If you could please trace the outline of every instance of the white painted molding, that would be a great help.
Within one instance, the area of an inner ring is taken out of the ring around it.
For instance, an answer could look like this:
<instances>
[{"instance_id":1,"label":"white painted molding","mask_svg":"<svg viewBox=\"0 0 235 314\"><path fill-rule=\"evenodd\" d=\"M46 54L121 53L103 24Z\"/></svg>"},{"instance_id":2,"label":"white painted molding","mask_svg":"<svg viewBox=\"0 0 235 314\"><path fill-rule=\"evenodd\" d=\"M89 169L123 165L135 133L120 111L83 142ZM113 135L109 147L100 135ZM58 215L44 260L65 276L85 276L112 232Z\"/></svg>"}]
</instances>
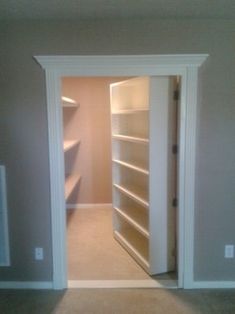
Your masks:
<instances>
[{"instance_id":1,"label":"white painted molding","mask_svg":"<svg viewBox=\"0 0 235 314\"><path fill-rule=\"evenodd\" d=\"M193 286L194 252L194 197L195 163L196 120L197 94L197 76L198 68L208 57L207 53L198 55L162 55L106 56L40 56L34 57L37 61L46 71L47 101L49 144L50 178L52 234L53 260L53 287L56 289L62 289L67 287L67 278L66 255L65 237L66 233L65 224L64 181L64 160L62 142L62 110L60 104L60 91L61 77L66 76L161 76L168 75L181 76L180 124L179 181L179 235L178 241L179 245L178 254L179 258L178 265L178 287L190 288Z\"/></svg>"},{"instance_id":2,"label":"white painted molding","mask_svg":"<svg viewBox=\"0 0 235 314\"><path fill-rule=\"evenodd\" d=\"M149 279L145 280L68 280L68 288L162 288L173 289L177 288L177 283L173 280L161 280L157 281ZM48 282L35 281L30 282L18 281L0 281L0 289L53 289L53 282L48 281ZM191 289L231 289L235 288L235 281L193 281Z\"/></svg>"},{"instance_id":3,"label":"white painted molding","mask_svg":"<svg viewBox=\"0 0 235 314\"><path fill-rule=\"evenodd\" d=\"M158 288L171 289L175 289L177 288L177 284L175 280L160 280L158 281L150 279L148 280L149 279L145 280L69 280L68 283L68 288Z\"/></svg>"},{"instance_id":4,"label":"white painted molding","mask_svg":"<svg viewBox=\"0 0 235 314\"><path fill-rule=\"evenodd\" d=\"M36 281L29 282L23 281L0 281L0 289L51 289L53 288L53 284L52 282Z\"/></svg>"},{"instance_id":5,"label":"white painted molding","mask_svg":"<svg viewBox=\"0 0 235 314\"><path fill-rule=\"evenodd\" d=\"M235 281L194 281L192 284L191 289L231 289L235 288Z\"/></svg>"},{"instance_id":6,"label":"white painted molding","mask_svg":"<svg viewBox=\"0 0 235 314\"><path fill-rule=\"evenodd\" d=\"M44 69L68 69L70 71L78 66L80 67L83 64L85 68L93 68L98 66L100 68L109 67L130 66L136 65L141 66L144 62L144 66L151 65L163 67L168 66L194 66L199 67L205 60L208 56L208 54L183 54L181 55L116 55L112 56L108 55L98 56L34 56L39 63ZM97 60L100 60L98 65Z\"/></svg>"},{"instance_id":7,"label":"white painted molding","mask_svg":"<svg viewBox=\"0 0 235 314\"><path fill-rule=\"evenodd\" d=\"M53 289L61 289L66 287L67 277L66 239L66 217L64 191L64 154L62 137L63 139L62 120L62 111L60 90L61 90L60 86L61 82L56 71L56 70L51 71L46 70L47 105L48 123L49 152L50 172L50 197L51 203L52 235L52 245L53 267Z\"/></svg>"},{"instance_id":8,"label":"white painted molding","mask_svg":"<svg viewBox=\"0 0 235 314\"><path fill-rule=\"evenodd\" d=\"M66 204L66 208L69 209L105 209L103 208L107 209L111 209L112 208L112 204L111 203L107 203L91 204L84 203L82 204Z\"/></svg>"},{"instance_id":9,"label":"white painted molding","mask_svg":"<svg viewBox=\"0 0 235 314\"><path fill-rule=\"evenodd\" d=\"M179 209L181 205L185 210L183 214L185 223L184 228L185 236L187 239L184 243L184 288L190 288L192 284L193 280L194 258L194 212L195 190L195 168L196 146L196 128L197 106L197 86L198 68L194 67L188 67L185 77L187 81L185 97L185 103L191 105L186 107L184 113L186 122L184 125L185 129L183 131L185 135L180 136L180 150L185 149L185 155L181 150L180 155L185 158L181 161L184 165L181 166L185 174L184 185L184 192L180 191L179 204ZM181 204L184 199L184 205Z\"/></svg>"}]
</instances>

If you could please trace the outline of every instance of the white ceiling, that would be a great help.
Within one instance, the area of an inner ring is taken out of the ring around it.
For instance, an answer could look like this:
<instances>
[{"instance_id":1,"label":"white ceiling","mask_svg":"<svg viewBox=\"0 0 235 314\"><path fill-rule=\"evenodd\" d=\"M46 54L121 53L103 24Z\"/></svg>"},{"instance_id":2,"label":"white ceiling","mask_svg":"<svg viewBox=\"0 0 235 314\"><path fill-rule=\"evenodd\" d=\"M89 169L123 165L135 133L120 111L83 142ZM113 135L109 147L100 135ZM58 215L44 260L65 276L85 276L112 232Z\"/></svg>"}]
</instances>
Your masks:
<instances>
[{"instance_id":1,"label":"white ceiling","mask_svg":"<svg viewBox=\"0 0 235 314\"><path fill-rule=\"evenodd\" d=\"M0 20L23 19L89 19L112 18L212 18L235 19L235 0L0 0Z\"/></svg>"}]
</instances>

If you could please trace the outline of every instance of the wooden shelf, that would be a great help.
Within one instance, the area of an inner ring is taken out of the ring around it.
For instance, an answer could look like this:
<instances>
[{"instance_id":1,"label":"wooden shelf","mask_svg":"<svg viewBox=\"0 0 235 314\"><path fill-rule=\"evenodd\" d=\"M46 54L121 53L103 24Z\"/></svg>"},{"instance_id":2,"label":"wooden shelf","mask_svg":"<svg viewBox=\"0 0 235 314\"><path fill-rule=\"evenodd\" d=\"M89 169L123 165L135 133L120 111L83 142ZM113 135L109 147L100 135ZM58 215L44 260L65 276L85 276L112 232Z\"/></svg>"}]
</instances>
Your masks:
<instances>
[{"instance_id":1,"label":"wooden shelf","mask_svg":"<svg viewBox=\"0 0 235 314\"><path fill-rule=\"evenodd\" d=\"M141 113L145 113L149 111L149 109L147 108L142 108L138 109L131 109L117 110L112 112L112 114L118 114L116 115L123 114L132 114Z\"/></svg>"},{"instance_id":2,"label":"wooden shelf","mask_svg":"<svg viewBox=\"0 0 235 314\"><path fill-rule=\"evenodd\" d=\"M70 98L62 96L61 98L62 102L62 107L67 107L78 108L79 106L79 104L74 100Z\"/></svg>"},{"instance_id":3,"label":"wooden shelf","mask_svg":"<svg viewBox=\"0 0 235 314\"><path fill-rule=\"evenodd\" d=\"M146 238L149 238L149 233L147 229L146 230L148 218L147 217L148 213L144 213L146 214L144 218L144 215L138 210L137 210L134 212L127 208L124 210L117 207L114 207L115 211L126 221L131 225L138 231L143 234ZM146 226L146 227L144 227L140 224L145 224ZM130 216L131 214L132 216L132 217Z\"/></svg>"},{"instance_id":4,"label":"wooden shelf","mask_svg":"<svg viewBox=\"0 0 235 314\"><path fill-rule=\"evenodd\" d=\"M125 162L117 159L113 159L113 162L128 168L144 174L149 175L149 171L143 167L137 165L133 163Z\"/></svg>"},{"instance_id":5,"label":"wooden shelf","mask_svg":"<svg viewBox=\"0 0 235 314\"><path fill-rule=\"evenodd\" d=\"M64 141L63 145L64 151L65 152L69 150L75 146L80 143L80 140L67 140L69 141Z\"/></svg>"},{"instance_id":6,"label":"wooden shelf","mask_svg":"<svg viewBox=\"0 0 235 314\"><path fill-rule=\"evenodd\" d=\"M71 194L79 182L81 178L81 176L79 175L71 175L67 177L65 181L65 199L67 200L68 198Z\"/></svg>"},{"instance_id":7,"label":"wooden shelf","mask_svg":"<svg viewBox=\"0 0 235 314\"><path fill-rule=\"evenodd\" d=\"M114 134L111 136L115 139L131 142L139 143L144 144L148 144L149 142L150 141L146 138L142 138L133 136L122 135L118 134Z\"/></svg>"},{"instance_id":8,"label":"wooden shelf","mask_svg":"<svg viewBox=\"0 0 235 314\"><path fill-rule=\"evenodd\" d=\"M141 239L137 239L131 232L126 230L120 232L116 230L114 232L114 236L124 248L128 251L130 255L132 255L134 259L136 259L139 264L148 272L149 272L149 263L147 259L147 254L146 250L145 245L142 241L138 241Z\"/></svg>"},{"instance_id":9,"label":"wooden shelf","mask_svg":"<svg viewBox=\"0 0 235 314\"><path fill-rule=\"evenodd\" d=\"M117 184L113 184L113 186L123 193L131 198L146 208L149 208L149 203L147 200L147 196L145 192L139 188L138 187L134 187L133 185L129 187L130 186L125 186Z\"/></svg>"}]
</instances>

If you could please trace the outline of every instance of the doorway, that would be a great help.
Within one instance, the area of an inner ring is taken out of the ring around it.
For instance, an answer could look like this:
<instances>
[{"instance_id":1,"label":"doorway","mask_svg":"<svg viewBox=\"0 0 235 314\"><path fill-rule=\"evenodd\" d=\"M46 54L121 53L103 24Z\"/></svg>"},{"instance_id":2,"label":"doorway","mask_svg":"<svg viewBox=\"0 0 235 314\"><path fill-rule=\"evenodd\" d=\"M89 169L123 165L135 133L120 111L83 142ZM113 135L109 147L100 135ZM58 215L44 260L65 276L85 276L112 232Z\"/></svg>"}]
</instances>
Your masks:
<instances>
[{"instance_id":1,"label":"doorway","mask_svg":"<svg viewBox=\"0 0 235 314\"><path fill-rule=\"evenodd\" d=\"M65 158L67 225L67 253L69 286L76 281L79 288L80 280L113 280L113 285L115 280L142 280L159 283L176 286L177 251L176 246L176 210L171 203L176 196L176 176L173 163L176 158L172 148L177 142L177 132L176 125L177 115L175 94L178 85L175 77L137 77L133 78L89 77L62 77L62 92ZM155 199L158 193L161 199L161 203ZM157 191L157 185L161 187L161 191ZM112 215L114 223L112 232ZM112 200L112 185L113 187L113 203ZM113 166L113 181L111 172ZM155 174L156 164L158 169ZM111 131L111 119L113 127Z\"/></svg>"},{"instance_id":2,"label":"doorway","mask_svg":"<svg viewBox=\"0 0 235 314\"><path fill-rule=\"evenodd\" d=\"M53 278L53 285L54 289L62 289L67 287L67 280L65 250L65 233L66 229L64 207L64 170L62 150L62 130L61 126L62 116L62 110L60 106L60 81L63 76L154 76L168 75L181 76L182 82L180 107L179 154L179 182L178 186L179 190L179 244L178 287L188 288L192 287L193 283L194 221L194 190L195 168L195 149L197 94L197 86L198 68L206 59L208 55L160 55L153 56L92 56L88 57L82 56L47 56L35 57L46 71L47 95L48 123L50 167L51 205L52 229Z\"/></svg>"}]
</instances>

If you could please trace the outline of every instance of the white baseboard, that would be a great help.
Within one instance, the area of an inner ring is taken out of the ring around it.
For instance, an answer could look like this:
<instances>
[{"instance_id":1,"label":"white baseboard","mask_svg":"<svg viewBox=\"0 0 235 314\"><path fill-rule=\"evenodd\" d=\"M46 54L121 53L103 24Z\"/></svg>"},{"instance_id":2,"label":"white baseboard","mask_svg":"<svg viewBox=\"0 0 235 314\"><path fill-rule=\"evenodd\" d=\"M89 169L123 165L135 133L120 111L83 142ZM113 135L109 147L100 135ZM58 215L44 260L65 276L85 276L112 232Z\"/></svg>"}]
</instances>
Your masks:
<instances>
[{"instance_id":1,"label":"white baseboard","mask_svg":"<svg viewBox=\"0 0 235 314\"><path fill-rule=\"evenodd\" d=\"M86 204L66 204L66 209L81 209L92 208L97 209L106 208L111 209L112 207L112 203L106 203L92 204L88 204L84 203Z\"/></svg>"},{"instance_id":2,"label":"white baseboard","mask_svg":"<svg viewBox=\"0 0 235 314\"><path fill-rule=\"evenodd\" d=\"M151 279L147 280L69 280L68 283L68 288L159 288L170 289L174 289L178 288L177 286L177 282L174 280L162 280L156 281Z\"/></svg>"},{"instance_id":3,"label":"white baseboard","mask_svg":"<svg viewBox=\"0 0 235 314\"><path fill-rule=\"evenodd\" d=\"M235 281L194 281L191 286L190 289L227 289L225 288L230 289L235 288Z\"/></svg>"},{"instance_id":4,"label":"white baseboard","mask_svg":"<svg viewBox=\"0 0 235 314\"><path fill-rule=\"evenodd\" d=\"M174 289L178 288L177 286L177 282L173 280L161 280L157 281L149 279L151 280L68 280L68 288L161 288ZM50 282L38 281L0 281L0 289L53 289L53 283L49 281ZM191 289L231 289L235 288L235 281L194 281L192 284Z\"/></svg>"},{"instance_id":5,"label":"white baseboard","mask_svg":"<svg viewBox=\"0 0 235 314\"><path fill-rule=\"evenodd\" d=\"M0 289L53 289L53 283L49 281L50 282L40 281L18 281L0 281Z\"/></svg>"}]
</instances>

